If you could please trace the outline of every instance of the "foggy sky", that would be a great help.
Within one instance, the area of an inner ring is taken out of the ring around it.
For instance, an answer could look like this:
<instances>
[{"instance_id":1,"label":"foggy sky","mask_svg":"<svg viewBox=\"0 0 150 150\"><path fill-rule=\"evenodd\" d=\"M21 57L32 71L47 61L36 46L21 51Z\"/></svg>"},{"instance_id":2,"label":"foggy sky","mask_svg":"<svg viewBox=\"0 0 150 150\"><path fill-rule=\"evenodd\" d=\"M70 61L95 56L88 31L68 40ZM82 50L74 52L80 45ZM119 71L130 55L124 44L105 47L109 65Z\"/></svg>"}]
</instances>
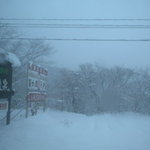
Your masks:
<instances>
[{"instance_id":1,"label":"foggy sky","mask_svg":"<svg viewBox=\"0 0 150 150\"><path fill-rule=\"evenodd\" d=\"M150 1L148 0L95 0L12 0L0 0L0 17L3 18L100 18L137 18L141 19L150 18ZM51 44L57 52L55 54L51 59L54 61L56 66L62 67L66 67L76 69L79 64L84 63L97 63L101 65L108 66L113 66L119 65L129 67L148 67L150 64L150 42L86 42L56 41L51 41ZM123 38L130 38L128 39L137 38L150 38L150 30L148 29L83 29L25 29L28 31L21 30L24 32L26 37L34 37L63 38ZM150 24L150 22L133 22L136 24ZM122 24L127 24L127 22L118 22ZM107 24L108 22L102 22L102 24ZM93 22L94 25L97 22ZM115 22L109 22L110 24ZM62 22L64 23L68 23L68 22ZM58 23L63 23L61 22L57 22Z\"/></svg>"}]
</instances>

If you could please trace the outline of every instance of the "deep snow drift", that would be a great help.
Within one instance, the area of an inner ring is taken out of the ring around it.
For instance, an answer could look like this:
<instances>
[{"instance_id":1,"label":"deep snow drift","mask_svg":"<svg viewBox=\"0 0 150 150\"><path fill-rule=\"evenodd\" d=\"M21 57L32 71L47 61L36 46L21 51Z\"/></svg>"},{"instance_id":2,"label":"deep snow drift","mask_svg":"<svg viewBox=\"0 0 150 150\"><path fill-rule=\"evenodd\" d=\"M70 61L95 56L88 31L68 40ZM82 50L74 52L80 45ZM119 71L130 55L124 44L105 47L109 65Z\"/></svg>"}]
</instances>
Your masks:
<instances>
[{"instance_id":1,"label":"deep snow drift","mask_svg":"<svg viewBox=\"0 0 150 150\"><path fill-rule=\"evenodd\" d=\"M46 113L41 113L36 116L25 119L18 121L13 122L11 125L0 128L0 150L150 150L150 117L137 114L128 113L124 114L107 114L92 116L88 116L77 114L72 113L51 111L47 111Z\"/></svg>"}]
</instances>

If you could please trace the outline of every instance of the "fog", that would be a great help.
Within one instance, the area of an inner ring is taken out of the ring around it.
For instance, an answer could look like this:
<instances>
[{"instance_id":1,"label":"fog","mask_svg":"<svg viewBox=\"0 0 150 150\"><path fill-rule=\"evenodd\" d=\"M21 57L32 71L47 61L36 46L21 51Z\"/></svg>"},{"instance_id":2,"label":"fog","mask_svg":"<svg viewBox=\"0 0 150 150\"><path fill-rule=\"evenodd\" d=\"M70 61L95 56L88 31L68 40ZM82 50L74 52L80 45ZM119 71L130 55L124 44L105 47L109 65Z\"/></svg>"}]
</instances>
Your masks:
<instances>
[{"instance_id":1,"label":"fog","mask_svg":"<svg viewBox=\"0 0 150 150\"><path fill-rule=\"evenodd\" d=\"M55 65L61 67L72 69L78 69L78 65L86 63L98 64L102 66L108 67L117 66L122 66L132 68L147 68L150 66L150 62L149 58L150 54L150 50L148 49L150 45L148 44L136 44L136 47L134 44L130 44L126 43L126 45L123 43L118 45L117 43L113 43L104 45L104 43L99 43L96 42L92 43L71 43L61 44L59 42L61 49L63 46L63 50L60 50L56 52L52 58L52 59L56 61ZM72 50L72 45L74 45L74 47ZM85 50L85 44L87 48ZM123 45L123 48L121 48L121 45ZM147 49L144 48L147 47Z\"/></svg>"},{"instance_id":2,"label":"fog","mask_svg":"<svg viewBox=\"0 0 150 150\"><path fill-rule=\"evenodd\" d=\"M12 1L8 0L0 0L0 18L13 18L36 19L128 19L132 18L137 19L145 19L150 17L150 8L149 10L150 2L147 0L129 0L125 1L121 0L113 0L115 1L107 0L93 0L95 1L87 0L75 0L77 1L69 0L65 0L61 1L57 0L25 0L27 1L20 0L16 0ZM135 68L136 67L148 67L150 63L149 60L150 53L149 50L150 45L149 42L97 42L75 41L50 41L50 43L56 52L51 58L54 62L55 66L68 68L73 69L77 69L79 64L86 63L97 63L108 67L113 66L123 66ZM18 29L23 33L22 37L47 38L67 38L100 39L143 39L150 38L150 33L149 29L106 29L101 28L97 29L80 29L48 28L44 28L40 30L36 28L28 29L20 28L22 29ZM100 21L102 22L94 21L54 21L51 23L76 24L132 24L144 24L148 25L150 23L146 21ZM38 23L50 23L52 22L46 21L38 21ZM37 21L32 21L32 23L37 23Z\"/></svg>"},{"instance_id":3,"label":"fog","mask_svg":"<svg viewBox=\"0 0 150 150\"><path fill-rule=\"evenodd\" d=\"M11 17L18 18L22 17L27 18L27 17L42 18L149 18L149 4L150 4L149 0L114 0L115 1L107 0L81 0L83 1L78 0L74 1L75 0L61 0L63 1L55 0L25 0L27 1L19 0L12 0L14 1L6 0L1 0L0 3L1 3L0 7L1 17Z\"/></svg>"},{"instance_id":4,"label":"fog","mask_svg":"<svg viewBox=\"0 0 150 150\"><path fill-rule=\"evenodd\" d=\"M44 0L0 0L0 150L104 150L149 150L150 148L150 77L150 0Z\"/></svg>"}]
</instances>

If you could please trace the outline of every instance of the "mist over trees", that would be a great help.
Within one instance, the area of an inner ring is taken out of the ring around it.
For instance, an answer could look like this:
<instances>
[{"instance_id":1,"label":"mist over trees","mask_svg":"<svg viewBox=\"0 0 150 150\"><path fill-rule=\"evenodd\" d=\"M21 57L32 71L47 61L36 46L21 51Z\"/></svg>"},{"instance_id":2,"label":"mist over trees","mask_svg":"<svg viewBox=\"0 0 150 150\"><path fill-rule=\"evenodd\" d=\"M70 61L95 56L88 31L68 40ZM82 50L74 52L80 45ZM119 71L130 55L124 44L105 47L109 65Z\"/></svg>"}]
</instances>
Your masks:
<instances>
[{"instance_id":1,"label":"mist over trees","mask_svg":"<svg viewBox=\"0 0 150 150\"><path fill-rule=\"evenodd\" d=\"M16 108L20 107L26 103L27 85L27 65L29 61L33 61L34 63L41 64L47 67L49 72L48 79L48 85L47 94L48 106L62 111L67 111L86 114L105 113L105 112L112 113L124 112L128 111L141 113L150 114L150 69L133 69L122 67L115 67L109 68L98 65L88 64L84 64L80 65L79 69L75 71L67 69L56 68L51 66L51 62L47 61L46 57L50 57L54 52L51 46L43 41L29 40L21 41L23 40L11 40L11 37L18 37L19 33L14 29L7 28L7 25L0 24L0 48L5 50L9 52L15 53L19 58L21 62L21 66L17 68L14 68L13 75L13 87L15 90L15 95L13 96L12 107Z\"/></svg>"},{"instance_id":2,"label":"mist over trees","mask_svg":"<svg viewBox=\"0 0 150 150\"><path fill-rule=\"evenodd\" d=\"M84 64L80 66L79 70L75 71L64 69L53 69L52 72L56 74L54 79L49 77L50 84L49 82L49 87L48 92L50 98L49 103L51 107L61 110L87 114L103 113L107 112L110 113L125 112L127 111L134 112L150 114L150 75L148 69L142 70L133 70L128 68L120 67L107 68L96 65L88 64ZM51 76L51 71L48 75Z\"/></svg>"},{"instance_id":3,"label":"mist over trees","mask_svg":"<svg viewBox=\"0 0 150 150\"><path fill-rule=\"evenodd\" d=\"M23 106L24 107L25 107L27 91L27 66L29 62L33 62L39 64L39 65L50 66L51 64L51 62L46 58L49 58L53 53L54 52L50 44L43 42L45 41L39 40L38 41L32 40L11 40L11 38L19 37L20 35L16 28L9 28L8 29L7 24L1 24L0 22L0 49L2 49L6 51L7 52L11 52L15 54L19 59L21 63L21 66L14 68L13 69L13 89L15 90L15 94L13 97L12 103L12 107L18 108Z\"/></svg>"}]
</instances>

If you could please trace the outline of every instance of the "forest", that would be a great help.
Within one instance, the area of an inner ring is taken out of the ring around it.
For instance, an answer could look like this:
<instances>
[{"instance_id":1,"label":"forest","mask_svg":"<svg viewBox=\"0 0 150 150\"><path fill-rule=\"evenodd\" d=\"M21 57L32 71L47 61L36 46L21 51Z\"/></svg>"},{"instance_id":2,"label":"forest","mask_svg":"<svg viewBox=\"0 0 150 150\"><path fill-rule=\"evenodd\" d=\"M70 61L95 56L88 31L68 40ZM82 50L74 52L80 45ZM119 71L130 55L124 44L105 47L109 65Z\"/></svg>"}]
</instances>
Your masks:
<instances>
[{"instance_id":1,"label":"forest","mask_svg":"<svg viewBox=\"0 0 150 150\"><path fill-rule=\"evenodd\" d=\"M36 64L42 65L47 68L49 73L47 81L47 99L46 106L63 111L66 111L85 114L90 115L98 113L102 113L135 112L149 114L150 112L150 69L148 68L144 69L138 68L133 69L121 66L111 67L106 67L99 64L94 64L88 63L80 65L78 70L71 70L64 68L53 67L53 63L50 58L55 52L48 42L40 40L11 40L11 38L20 36L18 32L14 29L7 28L7 25L3 24L0 24L0 48L13 53L17 55L21 62L21 67L14 68L13 75L13 87L15 90L15 94L13 97L12 108L16 108L25 107L26 99L26 67L29 61L32 61Z\"/></svg>"}]
</instances>

